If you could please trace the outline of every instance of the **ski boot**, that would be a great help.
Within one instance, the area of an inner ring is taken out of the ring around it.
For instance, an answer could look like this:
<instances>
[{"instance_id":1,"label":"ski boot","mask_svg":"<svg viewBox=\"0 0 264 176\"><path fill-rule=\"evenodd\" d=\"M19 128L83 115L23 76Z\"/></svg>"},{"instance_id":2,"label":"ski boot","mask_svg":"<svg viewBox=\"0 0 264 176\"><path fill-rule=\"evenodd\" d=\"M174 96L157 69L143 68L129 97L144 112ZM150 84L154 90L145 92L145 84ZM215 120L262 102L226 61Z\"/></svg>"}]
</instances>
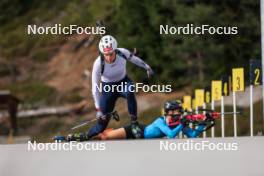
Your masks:
<instances>
[{"instance_id":1,"label":"ski boot","mask_svg":"<svg viewBox=\"0 0 264 176\"><path fill-rule=\"evenodd\" d=\"M88 136L84 133L73 133L75 134L71 134L67 135L66 140L66 141L70 142L71 141L76 141L80 142L89 140Z\"/></svg>"},{"instance_id":2,"label":"ski boot","mask_svg":"<svg viewBox=\"0 0 264 176\"><path fill-rule=\"evenodd\" d=\"M56 136L53 138L53 140L58 142L61 141L66 141L66 137L64 136L58 136L60 135Z\"/></svg>"}]
</instances>

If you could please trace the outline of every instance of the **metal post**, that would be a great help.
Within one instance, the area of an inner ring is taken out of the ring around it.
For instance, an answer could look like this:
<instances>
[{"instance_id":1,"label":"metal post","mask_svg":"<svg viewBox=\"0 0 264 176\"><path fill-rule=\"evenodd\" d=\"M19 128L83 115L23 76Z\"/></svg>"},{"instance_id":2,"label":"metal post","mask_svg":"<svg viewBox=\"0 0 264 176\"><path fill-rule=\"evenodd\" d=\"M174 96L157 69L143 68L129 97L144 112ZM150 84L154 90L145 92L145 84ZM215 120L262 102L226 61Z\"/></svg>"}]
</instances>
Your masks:
<instances>
[{"instance_id":1,"label":"metal post","mask_svg":"<svg viewBox=\"0 0 264 176\"><path fill-rule=\"evenodd\" d=\"M225 107L224 102L224 96L222 96L221 99L221 123L222 121L221 126L221 136L224 137L225 137L225 122L224 119L225 121L224 116L224 110L225 112L224 108L225 109L224 105Z\"/></svg>"},{"instance_id":2,"label":"metal post","mask_svg":"<svg viewBox=\"0 0 264 176\"><path fill-rule=\"evenodd\" d=\"M198 107L196 105L195 109L195 113L196 115L198 111ZM192 130L194 127L192 123L190 123L189 126Z\"/></svg>"},{"instance_id":3,"label":"metal post","mask_svg":"<svg viewBox=\"0 0 264 176\"><path fill-rule=\"evenodd\" d=\"M195 111L196 114L200 113L199 112L199 108L200 107L196 106ZM194 125L193 129L197 128L195 127ZM201 136L197 136L197 138L199 137Z\"/></svg>"},{"instance_id":4,"label":"metal post","mask_svg":"<svg viewBox=\"0 0 264 176\"><path fill-rule=\"evenodd\" d=\"M215 136L215 130L213 126L211 129L211 137L214 138ZM215 108L214 104L214 100L212 100L211 105L211 110L214 110Z\"/></svg>"},{"instance_id":5,"label":"metal post","mask_svg":"<svg viewBox=\"0 0 264 176\"><path fill-rule=\"evenodd\" d=\"M196 105L195 112L196 114L200 113L198 111L199 107L197 106Z\"/></svg>"},{"instance_id":6,"label":"metal post","mask_svg":"<svg viewBox=\"0 0 264 176\"><path fill-rule=\"evenodd\" d=\"M250 85L250 136L253 137L253 85Z\"/></svg>"},{"instance_id":7,"label":"metal post","mask_svg":"<svg viewBox=\"0 0 264 176\"><path fill-rule=\"evenodd\" d=\"M204 131L203 134L203 138L206 138L206 131ZM206 109L206 103L203 104L203 109ZM206 114L206 111L203 111L203 114Z\"/></svg>"},{"instance_id":8,"label":"metal post","mask_svg":"<svg viewBox=\"0 0 264 176\"><path fill-rule=\"evenodd\" d=\"M179 139L182 139L183 137L183 135L182 130L179 134Z\"/></svg>"},{"instance_id":9,"label":"metal post","mask_svg":"<svg viewBox=\"0 0 264 176\"><path fill-rule=\"evenodd\" d=\"M263 69L264 67L264 4L263 0L260 1L261 9L260 7L261 15L261 50L262 66L262 71ZM264 129L264 89L262 85L262 91L263 95L262 102L263 100L262 106L263 104L263 115L262 113L263 119L263 131ZM264 72L263 70L262 72L262 83L264 83Z\"/></svg>"},{"instance_id":10,"label":"metal post","mask_svg":"<svg viewBox=\"0 0 264 176\"><path fill-rule=\"evenodd\" d=\"M233 92L233 112L234 112L233 116L234 130L234 137L237 137L237 123L236 108L236 94L237 93Z\"/></svg>"}]
</instances>

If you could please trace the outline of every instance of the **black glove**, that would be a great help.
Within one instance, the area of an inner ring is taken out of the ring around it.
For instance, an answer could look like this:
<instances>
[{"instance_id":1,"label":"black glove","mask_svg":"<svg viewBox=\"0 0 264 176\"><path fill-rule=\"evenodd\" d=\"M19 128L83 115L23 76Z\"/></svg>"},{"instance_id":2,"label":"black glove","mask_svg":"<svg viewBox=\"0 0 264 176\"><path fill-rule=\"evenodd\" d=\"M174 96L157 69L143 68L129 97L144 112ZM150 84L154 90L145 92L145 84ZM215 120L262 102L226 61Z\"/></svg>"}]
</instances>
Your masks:
<instances>
[{"instance_id":1,"label":"black glove","mask_svg":"<svg viewBox=\"0 0 264 176\"><path fill-rule=\"evenodd\" d=\"M143 132L140 127L138 122L134 120L132 121L131 122L131 130L134 137L134 138L139 139L139 138L143 138Z\"/></svg>"},{"instance_id":2,"label":"black glove","mask_svg":"<svg viewBox=\"0 0 264 176\"><path fill-rule=\"evenodd\" d=\"M99 122L103 123L109 120L110 119L110 115L108 114L104 114L106 115L103 115L96 117Z\"/></svg>"},{"instance_id":3,"label":"black glove","mask_svg":"<svg viewBox=\"0 0 264 176\"><path fill-rule=\"evenodd\" d=\"M189 121L184 115L180 120L181 123L185 126L189 124Z\"/></svg>"},{"instance_id":4,"label":"black glove","mask_svg":"<svg viewBox=\"0 0 264 176\"><path fill-rule=\"evenodd\" d=\"M211 115L210 113L206 113L206 117L205 121L207 122L214 121L214 119Z\"/></svg>"}]
</instances>

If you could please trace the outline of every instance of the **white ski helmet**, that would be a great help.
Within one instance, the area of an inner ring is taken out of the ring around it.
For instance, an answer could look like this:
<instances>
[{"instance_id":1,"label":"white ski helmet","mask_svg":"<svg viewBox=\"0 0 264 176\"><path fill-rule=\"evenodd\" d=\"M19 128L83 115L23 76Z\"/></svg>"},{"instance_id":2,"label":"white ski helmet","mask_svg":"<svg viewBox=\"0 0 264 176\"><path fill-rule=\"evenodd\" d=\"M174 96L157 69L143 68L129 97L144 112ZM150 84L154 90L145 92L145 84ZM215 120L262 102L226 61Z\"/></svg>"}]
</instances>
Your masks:
<instances>
[{"instance_id":1,"label":"white ski helmet","mask_svg":"<svg viewBox=\"0 0 264 176\"><path fill-rule=\"evenodd\" d=\"M117 49L117 43L116 39L113 36L109 35L105 35L107 36L103 36L100 41L99 44L99 48L100 52L104 54L113 52L114 51Z\"/></svg>"}]
</instances>

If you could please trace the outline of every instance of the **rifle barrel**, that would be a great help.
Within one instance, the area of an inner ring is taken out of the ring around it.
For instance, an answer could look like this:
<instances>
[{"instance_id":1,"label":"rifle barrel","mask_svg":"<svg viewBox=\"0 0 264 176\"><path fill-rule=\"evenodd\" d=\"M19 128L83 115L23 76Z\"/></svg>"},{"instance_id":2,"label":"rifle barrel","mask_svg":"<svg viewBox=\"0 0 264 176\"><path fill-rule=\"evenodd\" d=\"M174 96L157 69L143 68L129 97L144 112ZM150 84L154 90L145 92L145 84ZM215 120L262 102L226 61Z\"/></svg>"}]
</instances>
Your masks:
<instances>
[{"instance_id":1,"label":"rifle barrel","mask_svg":"<svg viewBox=\"0 0 264 176\"><path fill-rule=\"evenodd\" d=\"M228 115L237 114L241 114L241 112L225 112L223 113L219 113L221 114Z\"/></svg>"}]
</instances>

